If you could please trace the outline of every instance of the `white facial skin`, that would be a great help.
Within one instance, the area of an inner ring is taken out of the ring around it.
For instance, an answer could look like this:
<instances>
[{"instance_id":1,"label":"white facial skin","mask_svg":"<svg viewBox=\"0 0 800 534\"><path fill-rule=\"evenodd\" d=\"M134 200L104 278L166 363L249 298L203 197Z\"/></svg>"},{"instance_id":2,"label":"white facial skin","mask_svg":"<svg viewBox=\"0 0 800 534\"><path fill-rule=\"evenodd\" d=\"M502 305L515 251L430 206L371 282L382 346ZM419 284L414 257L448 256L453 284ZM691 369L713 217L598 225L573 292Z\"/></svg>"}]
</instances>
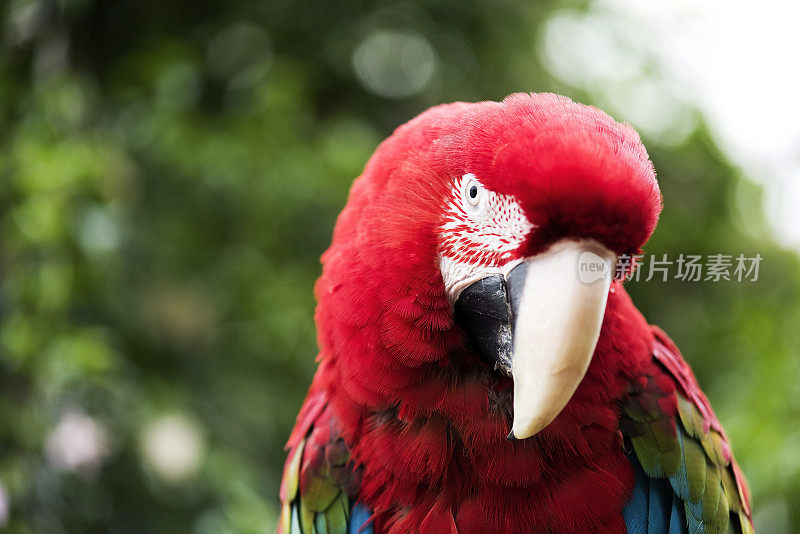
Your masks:
<instances>
[{"instance_id":1,"label":"white facial skin","mask_svg":"<svg viewBox=\"0 0 800 534\"><path fill-rule=\"evenodd\" d=\"M523 260L511 260L512 253L519 248L534 225L529 221L513 196L500 194L487 190L473 173L468 173L456 179L447 207L446 219L442 226L440 249L440 267L450 302L454 303L462 290L477 280L493 274L506 274Z\"/></svg>"},{"instance_id":2,"label":"white facial skin","mask_svg":"<svg viewBox=\"0 0 800 534\"><path fill-rule=\"evenodd\" d=\"M582 380L590 363L601 329L616 255L598 242L590 239L563 239L551 245L547 250L532 257L511 259L534 227L513 197L486 190L474 174L467 173L455 182L445 221L441 228L440 266L450 302L454 303L463 289L479 279L496 274L506 276L520 261L529 264L515 322L512 373L514 384L514 418L511 435L518 439L530 437L548 425L564 408ZM580 279L581 268L587 257L602 267L603 276Z\"/></svg>"}]
</instances>

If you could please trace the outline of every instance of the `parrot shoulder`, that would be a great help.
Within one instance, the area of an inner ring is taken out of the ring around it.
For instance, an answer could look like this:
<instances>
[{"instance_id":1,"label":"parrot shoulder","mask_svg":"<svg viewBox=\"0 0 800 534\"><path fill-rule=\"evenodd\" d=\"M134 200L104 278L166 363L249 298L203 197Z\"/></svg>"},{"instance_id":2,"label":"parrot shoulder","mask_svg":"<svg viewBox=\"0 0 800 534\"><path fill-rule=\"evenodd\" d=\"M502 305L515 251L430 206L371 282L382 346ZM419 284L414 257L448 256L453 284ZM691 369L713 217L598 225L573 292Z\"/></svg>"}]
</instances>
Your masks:
<instances>
[{"instance_id":1,"label":"parrot shoulder","mask_svg":"<svg viewBox=\"0 0 800 534\"><path fill-rule=\"evenodd\" d=\"M726 435L691 370L672 341L658 327L651 327L654 335L651 361L644 372L634 378L622 403L621 428L636 475L636 484L632 497L623 514L630 532L655 532L702 533L753 532L748 489L744 477L735 461Z\"/></svg>"},{"instance_id":2,"label":"parrot shoulder","mask_svg":"<svg viewBox=\"0 0 800 534\"><path fill-rule=\"evenodd\" d=\"M337 430L335 418L327 403L326 393L311 390L301 410L287 444L288 454L283 473L280 491L281 512L277 530L278 534L348 534L359 531L365 534L371 534L370 515L365 507L356 501L361 481L361 468L355 466L351 459L350 450Z\"/></svg>"}]
</instances>

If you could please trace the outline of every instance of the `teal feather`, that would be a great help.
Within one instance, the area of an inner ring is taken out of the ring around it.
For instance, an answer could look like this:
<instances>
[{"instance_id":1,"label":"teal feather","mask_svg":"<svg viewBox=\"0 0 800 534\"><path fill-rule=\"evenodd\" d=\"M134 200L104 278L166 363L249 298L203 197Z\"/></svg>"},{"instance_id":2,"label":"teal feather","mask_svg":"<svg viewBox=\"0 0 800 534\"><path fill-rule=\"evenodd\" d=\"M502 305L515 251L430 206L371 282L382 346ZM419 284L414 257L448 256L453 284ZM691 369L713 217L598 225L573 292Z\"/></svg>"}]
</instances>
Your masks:
<instances>
[{"instance_id":1,"label":"teal feather","mask_svg":"<svg viewBox=\"0 0 800 534\"><path fill-rule=\"evenodd\" d=\"M327 523L325 519L325 513L317 513L314 520L314 524L315 534L329 534L328 532Z\"/></svg>"},{"instance_id":2,"label":"teal feather","mask_svg":"<svg viewBox=\"0 0 800 534\"><path fill-rule=\"evenodd\" d=\"M675 493L683 500L689 500L689 489L687 467L685 462L684 439L684 432L678 427L676 435L680 450L679 464L677 471L669 477L670 482Z\"/></svg>"},{"instance_id":3,"label":"teal feather","mask_svg":"<svg viewBox=\"0 0 800 534\"><path fill-rule=\"evenodd\" d=\"M300 522L299 511L299 507L296 503L292 505L291 534L303 534L301 529Z\"/></svg>"}]
</instances>

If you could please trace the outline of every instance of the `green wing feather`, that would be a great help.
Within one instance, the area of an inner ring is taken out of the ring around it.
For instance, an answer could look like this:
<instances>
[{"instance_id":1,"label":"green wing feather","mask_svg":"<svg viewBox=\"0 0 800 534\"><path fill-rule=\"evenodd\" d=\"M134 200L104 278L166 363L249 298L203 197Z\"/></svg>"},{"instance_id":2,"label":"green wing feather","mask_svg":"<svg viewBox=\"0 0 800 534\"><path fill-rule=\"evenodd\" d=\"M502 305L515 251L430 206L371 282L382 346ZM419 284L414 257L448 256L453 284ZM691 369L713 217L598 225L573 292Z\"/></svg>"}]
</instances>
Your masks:
<instances>
[{"instance_id":1,"label":"green wing feather","mask_svg":"<svg viewBox=\"0 0 800 534\"><path fill-rule=\"evenodd\" d=\"M359 477L343 439L333 431L334 427L326 410L313 410L313 405L309 412L314 414L289 441L290 451L284 470L281 493L282 507L277 531L281 534L347 534L352 495L357 491ZM304 415L302 410L300 421Z\"/></svg>"},{"instance_id":2,"label":"green wing feather","mask_svg":"<svg viewBox=\"0 0 800 534\"><path fill-rule=\"evenodd\" d=\"M667 392L660 390L654 377L648 377L645 385L632 389L622 405L623 413L622 429L645 473L652 478L665 478L669 480L675 494L683 501L690 532L701 532L705 534L728 533L752 533L752 527L738 488L730 454L726 449L727 440L722 434L709 426L695 404L674 390ZM671 403L677 408L674 417L664 407Z\"/></svg>"},{"instance_id":3,"label":"green wing feather","mask_svg":"<svg viewBox=\"0 0 800 534\"><path fill-rule=\"evenodd\" d=\"M290 533L299 532L300 521L299 523L298 509L292 505L297 496L300 476L300 464L305 444L305 438L291 452L286 464L284 471L282 483L282 501L281 516L279 522L278 531L285 534Z\"/></svg>"},{"instance_id":4,"label":"green wing feather","mask_svg":"<svg viewBox=\"0 0 800 534\"><path fill-rule=\"evenodd\" d=\"M344 490L333 478L325 462L316 470L308 466L305 474L301 472L306 443L304 439L288 460L284 475L284 480L289 480L289 488L295 490L288 492L282 505L282 511L278 531L285 534L347 534L349 514L351 502Z\"/></svg>"}]
</instances>

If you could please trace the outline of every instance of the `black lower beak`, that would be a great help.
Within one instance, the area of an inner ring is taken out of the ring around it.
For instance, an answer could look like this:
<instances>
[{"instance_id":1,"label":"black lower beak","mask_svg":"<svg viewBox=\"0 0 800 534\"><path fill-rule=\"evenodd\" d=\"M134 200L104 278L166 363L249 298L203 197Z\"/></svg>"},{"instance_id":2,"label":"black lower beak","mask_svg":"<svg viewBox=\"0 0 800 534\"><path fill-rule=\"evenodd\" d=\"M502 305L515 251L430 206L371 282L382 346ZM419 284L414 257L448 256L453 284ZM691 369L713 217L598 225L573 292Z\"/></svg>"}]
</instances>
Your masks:
<instances>
[{"instance_id":1,"label":"black lower beak","mask_svg":"<svg viewBox=\"0 0 800 534\"><path fill-rule=\"evenodd\" d=\"M523 262L510 271L507 278L499 274L480 279L462 290L455 303L454 310L455 321L467 335L474 349L482 360L507 375L511 376L512 364L514 320L521 296L527 272L527 263Z\"/></svg>"}]
</instances>

